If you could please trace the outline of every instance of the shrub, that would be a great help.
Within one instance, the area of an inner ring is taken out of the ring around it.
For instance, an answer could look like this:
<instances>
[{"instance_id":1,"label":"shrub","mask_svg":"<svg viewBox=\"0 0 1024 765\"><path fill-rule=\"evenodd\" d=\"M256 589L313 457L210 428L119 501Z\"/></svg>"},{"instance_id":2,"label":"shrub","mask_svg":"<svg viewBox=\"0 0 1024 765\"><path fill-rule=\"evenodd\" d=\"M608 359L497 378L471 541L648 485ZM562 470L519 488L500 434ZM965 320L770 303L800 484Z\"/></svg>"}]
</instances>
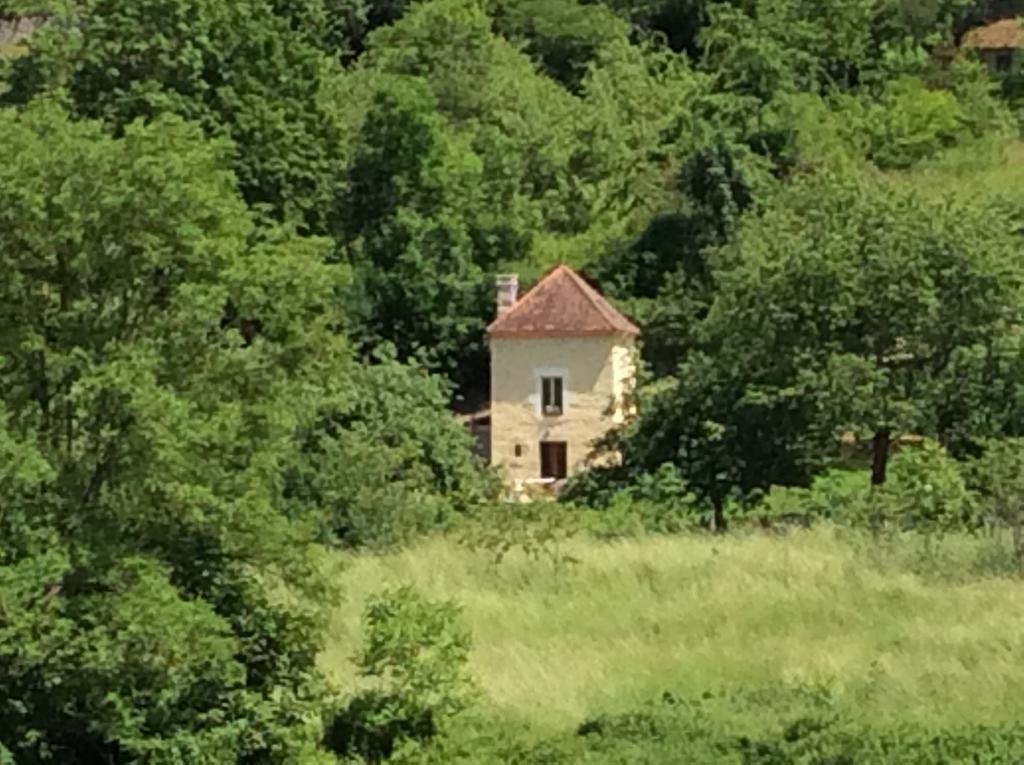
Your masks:
<instances>
[{"instance_id":1,"label":"shrub","mask_svg":"<svg viewBox=\"0 0 1024 765\"><path fill-rule=\"evenodd\" d=\"M1004 100L999 97L999 86L991 77L986 66L980 62L965 58L960 58L951 66L952 90L962 109L965 127L976 137L1004 137L1012 132L1013 124L1013 116Z\"/></svg>"},{"instance_id":2,"label":"shrub","mask_svg":"<svg viewBox=\"0 0 1024 765\"><path fill-rule=\"evenodd\" d=\"M819 520L847 521L863 513L863 509L869 498L869 486L867 474L863 471L838 468L832 468L815 477L809 488L774 486L751 513L751 517L767 525L777 523L794 523L807 526Z\"/></svg>"},{"instance_id":3,"label":"shrub","mask_svg":"<svg viewBox=\"0 0 1024 765\"><path fill-rule=\"evenodd\" d=\"M907 168L920 161L934 156L941 150L955 143L964 131L963 123L965 118L961 106L953 95L944 91L931 91L917 78L905 78L888 83L880 102L869 109L864 128L868 131L871 159L882 169Z\"/></svg>"},{"instance_id":4,"label":"shrub","mask_svg":"<svg viewBox=\"0 0 1024 765\"><path fill-rule=\"evenodd\" d=\"M865 471L842 468L830 468L814 478L811 485L811 491L815 504L827 518L838 518L850 507L864 501L870 489L869 477Z\"/></svg>"},{"instance_id":5,"label":"shrub","mask_svg":"<svg viewBox=\"0 0 1024 765\"><path fill-rule=\"evenodd\" d=\"M436 741L403 762L450 763L540 765L658 763L773 765L925 765L966 762L1007 765L1019 762L1024 740L1024 728L1018 724L945 728L848 719L837 714L827 689L770 687L721 698L706 692L702 698L680 698L666 692L661 699L625 713L589 718L571 735L564 734L538 742L494 724L459 732L459 740ZM773 707L785 710L777 723L764 725L728 721L715 706L720 701L729 706Z\"/></svg>"},{"instance_id":6,"label":"shrub","mask_svg":"<svg viewBox=\"0 0 1024 765\"><path fill-rule=\"evenodd\" d=\"M592 472L573 479L562 496L566 501L579 503L588 508L583 516L588 530L602 538L615 538L645 533L679 533L697 526L702 519L696 496L692 493L676 467L670 464L663 464L654 473L642 473L630 483L621 486L607 480L611 473Z\"/></svg>"},{"instance_id":7,"label":"shrub","mask_svg":"<svg viewBox=\"0 0 1024 765\"><path fill-rule=\"evenodd\" d=\"M976 527L973 503L959 465L942 447L927 440L922 446L915 448L903 448L890 461L888 481L873 492L867 507L870 523L875 525L879 523L900 530L912 530L925 533L940 533Z\"/></svg>"},{"instance_id":8,"label":"shrub","mask_svg":"<svg viewBox=\"0 0 1024 765\"><path fill-rule=\"evenodd\" d=\"M1012 534L1014 554L1019 568L1024 571L1024 439L989 440L983 444L984 450L981 456L970 461L965 470L968 485L977 492L985 522L1009 528Z\"/></svg>"},{"instance_id":9,"label":"shrub","mask_svg":"<svg viewBox=\"0 0 1024 765\"><path fill-rule=\"evenodd\" d=\"M756 520L766 527L782 524L792 524L807 526L820 518L828 517L828 513L820 513L813 500L812 491L802 487L793 487L773 486L760 502L756 504L749 514L750 520Z\"/></svg>"},{"instance_id":10,"label":"shrub","mask_svg":"<svg viewBox=\"0 0 1024 765\"><path fill-rule=\"evenodd\" d=\"M1024 740L1024 729L1016 725L936 730L925 727L874 725L839 718L833 711L827 694L816 699L800 689L780 688L729 701L749 702L757 695L801 697L776 729L746 736L722 724L704 709L704 700L685 701L666 693L662 700L635 712L589 720L578 729L586 754L578 757L589 762L674 762L701 763L737 762L782 765L801 763L869 763L879 765L922 765L939 762L1017 763Z\"/></svg>"},{"instance_id":11,"label":"shrub","mask_svg":"<svg viewBox=\"0 0 1024 765\"><path fill-rule=\"evenodd\" d=\"M351 372L346 399L323 411L317 424L305 434L304 453L288 474L290 492L298 513L310 507L324 508L322 522L327 535L344 545L383 548L405 544L418 535L449 526L455 516L495 497L499 489L495 476L472 454L470 437L447 409L449 391L444 381L400 363L382 352L373 364L360 365Z\"/></svg>"},{"instance_id":12,"label":"shrub","mask_svg":"<svg viewBox=\"0 0 1024 765\"><path fill-rule=\"evenodd\" d=\"M405 742L429 740L453 717L463 711L473 701L474 685L466 670L471 646L471 636L461 623L461 610L451 602L436 603L427 600L408 586L380 594L368 603L364 617L365 645L357 661L362 677L374 680L376 687L354 697L328 727L325 744L340 755L356 755L375 761L390 758L398 746Z\"/></svg>"},{"instance_id":13,"label":"shrub","mask_svg":"<svg viewBox=\"0 0 1024 765\"><path fill-rule=\"evenodd\" d=\"M940 446L932 441L919 447L907 447L896 453L890 462L888 480L880 487L869 487L867 472L844 469L832 469L816 477L809 488L774 486L751 514L764 523L790 522L805 525L824 519L853 526L863 526L877 530L912 531L930 534L972 529L977 527L976 504L965 482L960 465Z\"/></svg>"}]
</instances>

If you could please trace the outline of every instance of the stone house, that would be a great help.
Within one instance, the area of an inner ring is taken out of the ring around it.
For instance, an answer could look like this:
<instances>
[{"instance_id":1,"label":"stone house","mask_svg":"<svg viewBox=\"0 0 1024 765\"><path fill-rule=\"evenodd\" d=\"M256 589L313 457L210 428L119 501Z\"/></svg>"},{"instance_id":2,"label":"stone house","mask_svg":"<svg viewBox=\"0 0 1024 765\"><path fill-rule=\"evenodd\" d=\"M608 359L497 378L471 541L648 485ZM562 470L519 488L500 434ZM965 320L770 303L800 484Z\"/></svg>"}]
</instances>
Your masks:
<instances>
[{"instance_id":1,"label":"stone house","mask_svg":"<svg viewBox=\"0 0 1024 765\"><path fill-rule=\"evenodd\" d=\"M1013 75L1020 73L1024 46L1024 26L1018 18L1007 18L967 31L960 48L975 51L993 74L999 76Z\"/></svg>"},{"instance_id":2,"label":"stone house","mask_svg":"<svg viewBox=\"0 0 1024 765\"><path fill-rule=\"evenodd\" d=\"M490 458L504 472L513 489L524 490L533 484L557 489L565 478L585 467L595 442L627 417L630 397L635 380L635 343L640 330L570 268L561 264L546 274L531 290L519 299L517 276L503 276L498 279L498 318L487 328L491 355Z\"/></svg>"}]
</instances>

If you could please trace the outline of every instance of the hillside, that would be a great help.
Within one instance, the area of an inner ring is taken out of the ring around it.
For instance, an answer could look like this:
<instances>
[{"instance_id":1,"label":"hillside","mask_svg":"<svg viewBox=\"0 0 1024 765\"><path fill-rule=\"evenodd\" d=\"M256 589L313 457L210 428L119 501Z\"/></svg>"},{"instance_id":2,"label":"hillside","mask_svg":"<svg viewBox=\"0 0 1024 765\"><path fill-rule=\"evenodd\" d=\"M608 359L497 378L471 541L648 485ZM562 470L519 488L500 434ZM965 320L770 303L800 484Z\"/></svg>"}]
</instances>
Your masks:
<instances>
[{"instance_id":1,"label":"hillside","mask_svg":"<svg viewBox=\"0 0 1024 765\"><path fill-rule=\"evenodd\" d=\"M898 765L1015 763L1024 751L1021 596L1024 567L1024 68L1023 0L0 0L0 765L376 765L380 763Z\"/></svg>"}]
</instances>

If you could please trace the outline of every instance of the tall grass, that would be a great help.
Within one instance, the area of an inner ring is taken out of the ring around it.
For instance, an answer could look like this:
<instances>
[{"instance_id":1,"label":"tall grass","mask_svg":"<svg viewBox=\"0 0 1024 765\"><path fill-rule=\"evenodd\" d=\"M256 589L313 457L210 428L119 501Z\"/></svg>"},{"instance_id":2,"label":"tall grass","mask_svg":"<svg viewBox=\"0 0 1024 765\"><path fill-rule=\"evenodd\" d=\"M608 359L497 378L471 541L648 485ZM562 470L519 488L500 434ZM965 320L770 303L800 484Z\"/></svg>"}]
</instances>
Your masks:
<instances>
[{"instance_id":1,"label":"tall grass","mask_svg":"<svg viewBox=\"0 0 1024 765\"><path fill-rule=\"evenodd\" d=\"M930 161L922 163L911 170L891 174L891 176L926 194L963 201L978 201L989 202L1000 200L1013 205L1019 205L1022 199L1021 188L1024 181L1024 141L1017 139L984 138L953 148Z\"/></svg>"},{"instance_id":2,"label":"tall grass","mask_svg":"<svg viewBox=\"0 0 1024 765\"><path fill-rule=\"evenodd\" d=\"M1003 555L994 539L948 538L926 548L914 537L885 541L822 527L782 537L763 536L650 538L612 543L572 541L570 552L580 562L556 579L547 563L512 556L495 569L485 557L442 537L393 555L340 556L335 560L345 600L333 619L332 642L321 661L337 681L348 687L355 683L350 658L359 642L359 619L366 596L388 585L413 583L430 597L451 598L462 604L476 643L471 668L484 693L486 712L544 734L572 726L591 715L624 712L666 692L697 698L710 691L723 697L768 688L816 686L831 694L837 714L852 719L945 726L1007 722L1024 718L1024 698L1019 679L1024 660L1024 584L1013 577L990 574L992 560ZM749 711L725 704L719 711L734 728L756 724Z\"/></svg>"}]
</instances>

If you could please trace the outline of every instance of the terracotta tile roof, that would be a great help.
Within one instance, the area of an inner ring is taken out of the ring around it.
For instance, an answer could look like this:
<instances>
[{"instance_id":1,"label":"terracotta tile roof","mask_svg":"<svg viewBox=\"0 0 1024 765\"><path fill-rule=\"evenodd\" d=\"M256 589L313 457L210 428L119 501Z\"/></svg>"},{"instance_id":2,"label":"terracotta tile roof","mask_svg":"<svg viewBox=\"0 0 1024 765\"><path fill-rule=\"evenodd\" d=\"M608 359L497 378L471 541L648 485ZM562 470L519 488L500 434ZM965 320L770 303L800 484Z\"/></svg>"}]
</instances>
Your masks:
<instances>
[{"instance_id":1,"label":"terracotta tile roof","mask_svg":"<svg viewBox=\"0 0 1024 765\"><path fill-rule=\"evenodd\" d=\"M987 50L1024 48L1024 27L1017 18L1010 18L994 22L986 26L973 29L966 34L963 43L963 47Z\"/></svg>"},{"instance_id":2,"label":"terracotta tile roof","mask_svg":"<svg viewBox=\"0 0 1024 765\"><path fill-rule=\"evenodd\" d=\"M640 334L639 328L619 312L603 297L571 269L564 265L559 265L549 272L510 309L494 321L488 328L489 336L498 338L519 337L597 336L621 334L633 336Z\"/></svg>"}]
</instances>

